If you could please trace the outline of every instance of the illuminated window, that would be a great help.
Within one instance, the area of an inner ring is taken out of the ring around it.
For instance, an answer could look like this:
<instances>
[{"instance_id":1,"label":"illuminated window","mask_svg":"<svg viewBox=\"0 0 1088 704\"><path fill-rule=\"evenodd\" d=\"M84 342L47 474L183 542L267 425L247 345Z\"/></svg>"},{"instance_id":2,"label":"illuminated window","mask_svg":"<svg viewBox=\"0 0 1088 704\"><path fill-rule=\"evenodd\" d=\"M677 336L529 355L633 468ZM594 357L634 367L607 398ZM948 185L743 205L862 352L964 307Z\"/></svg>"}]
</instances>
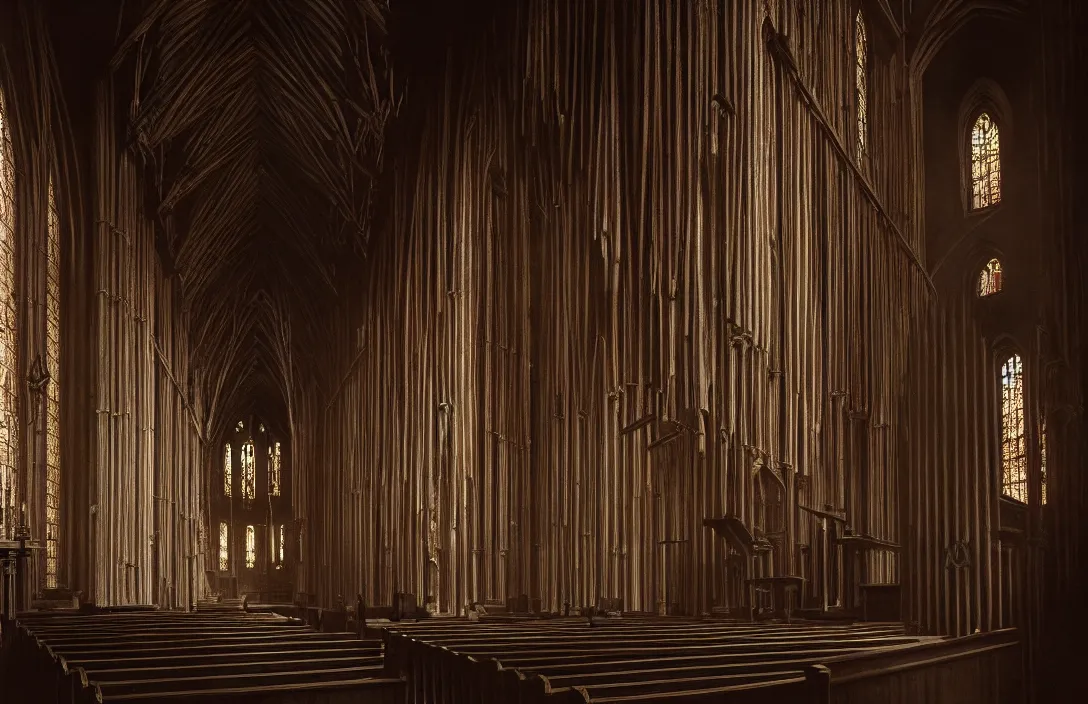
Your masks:
<instances>
[{"instance_id":1,"label":"illuminated window","mask_svg":"<svg viewBox=\"0 0 1088 704\"><path fill-rule=\"evenodd\" d=\"M285 527L282 523L279 527L279 545L278 552L279 562L282 564L284 561L285 530Z\"/></svg>"},{"instance_id":2,"label":"illuminated window","mask_svg":"<svg viewBox=\"0 0 1088 704\"><path fill-rule=\"evenodd\" d=\"M1047 501L1047 439L1046 418L1044 414L1040 418L1039 438L1040 456L1040 505L1046 505Z\"/></svg>"},{"instance_id":3,"label":"illuminated window","mask_svg":"<svg viewBox=\"0 0 1088 704\"><path fill-rule=\"evenodd\" d=\"M244 424L243 421L239 421L236 426L235 431L238 432L242 432L244 428Z\"/></svg>"},{"instance_id":4,"label":"illuminated window","mask_svg":"<svg viewBox=\"0 0 1088 704\"><path fill-rule=\"evenodd\" d=\"M224 451L223 477L224 481L223 487L224 495L228 497L232 496L232 449L230 443L226 443Z\"/></svg>"},{"instance_id":5,"label":"illuminated window","mask_svg":"<svg viewBox=\"0 0 1088 704\"><path fill-rule=\"evenodd\" d=\"M972 209L979 209L998 203L1001 197L1000 150L998 128L987 113L981 113L975 121L971 131L971 167Z\"/></svg>"},{"instance_id":6,"label":"illuminated window","mask_svg":"<svg viewBox=\"0 0 1088 704\"><path fill-rule=\"evenodd\" d=\"M264 423L260 424L259 423L258 431L259 429L259 433L265 433L265 428L263 424Z\"/></svg>"},{"instance_id":7,"label":"illuminated window","mask_svg":"<svg viewBox=\"0 0 1088 704\"><path fill-rule=\"evenodd\" d=\"M59 393L60 371L59 359L60 351L60 287L59 222L52 179L48 183L47 249L46 254L47 279L46 332L47 336L46 365L50 380L46 388L46 505L46 587L52 589L57 587L58 542L59 533L60 457L59 447L60 431L60 398Z\"/></svg>"},{"instance_id":8,"label":"illuminated window","mask_svg":"<svg viewBox=\"0 0 1088 704\"><path fill-rule=\"evenodd\" d=\"M999 260L995 259L991 259L985 266L979 276L978 287L978 296L983 297L992 295L1002 290L1003 278L1003 272Z\"/></svg>"},{"instance_id":9,"label":"illuminated window","mask_svg":"<svg viewBox=\"0 0 1088 704\"><path fill-rule=\"evenodd\" d=\"M855 26L855 73L856 82L855 87L857 130L857 156L859 160L865 156L866 148L868 105L867 79L868 53L867 35L863 16L860 10L856 15Z\"/></svg>"},{"instance_id":10,"label":"illuminated window","mask_svg":"<svg viewBox=\"0 0 1088 704\"><path fill-rule=\"evenodd\" d=\"M280 442L276 441L268 450L269 491L272 496L281 496L281 447Z\"/></svg>"},{"instance_id":11,"label":"illuminated window","mask_svg":"<svg viewBox=\"0 0 1088 704\"><path fill-rule=\"evenodd\" d=\"M1002 440L1002 494L1021 502L1027 502L1025 438L1024 429L1024 402L1022 364L1020 355L1012 355L1001 367L1002 416L1001 420Z\"/></svg>"},{"instance_id":12,"label":"illuminated window","mask_svg":"<svg viewBox=\"0 0 1088 704\"><path fill-rule=\"evenodd\" d=\"M251 525L246 527L246 560L245 565L247 569L253 569L255 566L255 547L256 543L255 538L255 531L254 526Z\"/></svg>"},{"instance_id":13,"label":"illuminated window","mask_svg":"<svg viewBox=\"0 0 1088 704\"><path fill-rule=\"evenodd\" d=\"M255 498L255 475L254 452L254 446L252 440L247 440L242 447L241 459L243 499L251 500Z\"/></svg>"},{"instance_id":14,"label":"illuminated window","mask_svg":"<svg viewBox=\"0 0 1088 704\"><path fill-rule=\"evenodd\" d=\"M17 371L17 351L15 283L15 174L12 145L6 113L4 97L0 92L0 537L12 539L19 519L16 508L17 502L16 472L19 423L17 417L18 392L20 387Z\"/></svg>"},{"instance_id":15,"label":"illuminated window","mask_svg":"<svg viewBox=\"0 0 1088 704\"><path fill-rule=\"evenodd\" d=\"M225 522L221 522L220 526L219 549L219 571L229 571L229 525Z\"/></svg>"}]
</instances>

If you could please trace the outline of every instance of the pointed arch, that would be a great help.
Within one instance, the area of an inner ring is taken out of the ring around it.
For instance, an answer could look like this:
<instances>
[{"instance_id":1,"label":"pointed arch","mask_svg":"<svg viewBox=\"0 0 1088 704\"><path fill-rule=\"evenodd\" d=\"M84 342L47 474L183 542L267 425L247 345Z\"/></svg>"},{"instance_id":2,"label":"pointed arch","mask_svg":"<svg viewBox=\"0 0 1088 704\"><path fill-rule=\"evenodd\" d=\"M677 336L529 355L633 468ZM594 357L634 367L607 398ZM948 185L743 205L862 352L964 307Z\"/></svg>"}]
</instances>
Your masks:
<instances>
[{"instance_id":1,"label":"pointed arch","mask_svg":"<svg viewBox=\"0 0 1088 704\"><path fill-rule=\"evenodd\" d=\"M57 580L59 549L61 476L60 455L60 358L61 340L60 309L60 255L59 220L53 180L51 176L48 183L47 205L46 274L46 364L49 380L46 390L46 464L45 501L46 565L45 574L46 588L58 588Z\"/></svg>"},{"instance_id":2,"label":"pointed arch","mask_svg":"<svg viewBox=\"0 0 1088 704\"><path fill-rule=\"evenodd\" d=\"M15 240L16 176L9 122L4 92L0 86L0 538L13 538L18 519L16 507L17 456L19 423L17 414L19 385L17 367L17 323L15 289L16 244Z\"/></svg>"},{"instance_id":3,"label":"pointed arch","mask_svg":"<svg viewBox=\"0 0 1088 704\"><path fill-rule=\"evenodd\" d=\"M996 205L1001 199L1001 164L999 127L988 112L984 111L977 115L971 126L969 147L971 187L971 209L976 210Z\"/></svg>"},{"instance_id":4,"label":"pointed arch","mask_svg":"<svg viewBox=\"0 0 1088 704\"><path fill-rule=\"evenodd\" d=\"M1002 494L1019 502L1027 503L1027 460L1025 431L1023 364L1019 354L1013 352L1002 364L1000 370Z\"/></svg>"},{"instance_id":5,"label":"pointed arch","mask_svg":"<svg viewBox=\"0 0 1088 704\"><path fill-rule=\"evenodd\" d=\"M868 36L863 12L859 9L855 18L855 99L856 121L856 155L859 162L866 155L867 145L868 117L868 71L869 51Z\"/></svg>"},{"instance_id":6,"label":"pointed arch","mask_svg":"<svg viewBox=\"0 0 1088 704\"><path fill-rule=\"evenodd\" d=\"M980 298L991 296L1001 291L1003 284L1003 270L1000 261L996 258L991 258L984 266L978 276L977 293Z\"/></svg>"}]
</instances>

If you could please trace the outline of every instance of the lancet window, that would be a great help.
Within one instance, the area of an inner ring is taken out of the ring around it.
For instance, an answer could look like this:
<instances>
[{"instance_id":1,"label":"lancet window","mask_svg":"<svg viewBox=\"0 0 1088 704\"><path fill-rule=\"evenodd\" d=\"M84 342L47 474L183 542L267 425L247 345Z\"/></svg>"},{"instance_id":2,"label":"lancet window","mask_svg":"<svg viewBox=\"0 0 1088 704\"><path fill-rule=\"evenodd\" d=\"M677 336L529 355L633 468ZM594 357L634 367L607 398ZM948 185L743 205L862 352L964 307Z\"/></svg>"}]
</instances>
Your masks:
<instances>
[{"instance_id":1,"label":"lancet window","mask_svg":"<svg viewBox=\"0 0 1088 704\"><path fill-rule=\"evenodd\" d=\"M867 146L868 112L868 48L867 33L863 15L860 10L855 18L855 95L856 101L857 157L860 161L865 155Z\"/></svg>"},{"instance_id":2,"label":"lancet window","mask_svg":"<svg viewBox=\"0 0 1088 704\"><path fill-rule=\"evenodd\" d=\"M247 440L242 447L241 459L242 479L242 499L251 500L255 498L255 477L254 446L252 440Z\"/></svg>"},{"instance_id":3,"label":"lancet window","mask_svg":"<svg viewBox=\"0 0 1088 704\"><path fill-rule=\"evenodd\" d=\"M1022 361L1019 355L1014 354L1001 365L1001 438L1002 494L1021 502L1027 503L1027 476L1025 439L1023 373Z\"/></svg>"},{"instance_id":4,"label":"lancet window","mask_svg":"<svg viewBox=\"0 0 1088 704\"><path fill-rule=\"evenodd\" d=\"M1003 271L999 260L995 258L990 260L984 267L979 275L978 286L978 293L979 297L986 297L992 295L1001 291L1003 284Z\"/></svg>"},{"instance_id":5,"label":"lancet window","mask_svg":"<svg viewBox=\"0 0 1088 704\"><path fill-rule=\"evenodd\" d=\"M253 569L255 566L256 558L255 551L256 553L255 527L249 524L246 528L246 550L245 565L247 569Z\"/></svg>"},{"instance_id":6,"label":"lancet window","mask_svg":"<svg viewBox=\"0 0 1088 704\"><path fill-rule=\"evenodd\" d=\"M279 532L279 539L278 554L279 562L281 566L284 561L285 530L285 525L280 523L278 534Z\"/></svg>"},{"instance_id":7,"label":"lancet window","mask_svg":"<svg viewBox=\"0 0 1088 704\"><path fill-rule=\"evenodd\" d=\"M232 449L230 443L225 443L224 448L223 471L223 488L224 496L228 497L232 496Z\"/></svg>"},{"instance_id":8,"label":"lancet window","mask_svg":"<svg viewBox=\"0 0 1088 704\"><path fill-rule=\"evenodd\" d=\"M1040 505L1047 505L1047 432L1046 415L1040 416L1039 429L1040 470Z\"/></svg>"},{"instance_id":9,"label":"lancet window","mask_svg":"<svg viewBox=\"0 0 1088 704\"><path fill-rule=\"evenodd\" d=\"M60 504L60 341L60 286L59 221L53 182L51 178L48 185L46 260L47 303L46 308L46 364L49 380L46 389L46 464L45 506L46 532L46 588L57 588L58 549Z\"/></svg>"},{"instance_id":10,"label":"lancet window","mask_svg":"<svg viewBox=\"0 0 1088 704\"><path fill-rule=\"evenodd\" d=\"M12 144L3 93L0 93L0 537L11 539L20 520L17 508L17 453L18 441L17 396L20 386L17 374L17 351L15 285L15 173Z\"/></svg>"},{"instance_id":11,"label":"lancet window","mask_svg":"<svg viewBox=\"0 0 1088 704\"><path fill-rule=\"evenodd\" d=\"M971 170L971 205L973 209L984 208L998 203L1001 198L1000 148L998 127L987 113L983 112L977 118L972 126L970 138Z\"/></svg>"},{"instance_id":12,"label":"lancet window","mask_svg":"<svg viewBox=\"0 0 1088 704\"><path fill-rule=\"evenodd\" d=\"M281 470L282 462L280 442L276 441L269 447L268 452L269 492L271 496L281 496Z\"/></svg>"},{"instance_id":13,"label":"lancet window","mask_svg":"<svg viewBox=\"0 0 1088 704\"><path fill-rule=\"evenodd\" d=\"M227 522L220 522L219 545L219 571L229 571L229 558L230 554L229 543L229 526Z\"/></svg>"}]
</instances>

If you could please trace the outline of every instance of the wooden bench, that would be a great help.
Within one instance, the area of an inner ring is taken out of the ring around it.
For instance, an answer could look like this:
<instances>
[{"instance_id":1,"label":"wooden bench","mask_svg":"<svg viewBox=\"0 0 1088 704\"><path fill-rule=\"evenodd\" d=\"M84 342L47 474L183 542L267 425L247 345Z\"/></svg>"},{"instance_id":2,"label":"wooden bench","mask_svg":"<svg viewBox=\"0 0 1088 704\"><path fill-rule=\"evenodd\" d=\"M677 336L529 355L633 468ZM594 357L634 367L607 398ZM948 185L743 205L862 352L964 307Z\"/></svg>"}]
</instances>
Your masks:
<instances>
[{"instance_id":1,"label":"wooden bench","mask_svg":"<svg viewBox=\"0 0 1088 704\"><path fill-rule=\"evenodd\" d=\"M803 666L823 657L916 641L903 635L903 625L848 629L840 626L814 628L741 626L707 622L677 628L673 625L637 624L590 628L583 621L531 626L519 633L481 626L388 629L387 657L396 652L398 663L410 662L404 674L408 675L411 701L565 701L578 694L576 687L588 676L597 684L628 683L639 677L648 682L727 676L734 678L714 680L713 685L737 684L739 676L752 674L753 666L771 660L789 662L788 668L773 667L774 671L788 670L796 681ZM556 688L541 672L566 678ZM669 684L647 684L645 691L664 691ZM688 683L687 688L712 684L701 681ZM698 672L683 669L702 664ZM790 675L778 675L772 679L789 679Z\"/></svg>"},{"instance_id":2,"label":"wooden bench","mask_svg":"<svg viewBox=\"0 0 1088 704\"><path fill-rule=\"evenodd\" d=\"M23 700L47 703L80 704L108 701L217 701L318 702L345 701L387 704L403 701L404 681L383 676L383 644L379 640L361 641L352 633L320 633L298 625L298 620L232 611L228 613L200 614L142 613L68 616L24 614L5 631L5 662L16 661L30 668L21 688L16 687Z\"/></svg>"}]
</instances>

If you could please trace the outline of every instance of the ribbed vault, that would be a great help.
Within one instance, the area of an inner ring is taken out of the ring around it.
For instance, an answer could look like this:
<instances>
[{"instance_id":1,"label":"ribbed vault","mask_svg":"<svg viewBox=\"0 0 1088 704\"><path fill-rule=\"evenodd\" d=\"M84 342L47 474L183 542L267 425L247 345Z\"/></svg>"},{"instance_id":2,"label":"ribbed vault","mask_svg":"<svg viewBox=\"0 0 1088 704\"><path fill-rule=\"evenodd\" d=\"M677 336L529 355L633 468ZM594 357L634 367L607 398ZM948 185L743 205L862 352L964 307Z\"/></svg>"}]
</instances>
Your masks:
<instances>
[{"instance_id":1,"label":"ribbed vault","mask_svg":"<svg viewBox=\"0 0 1088 704\"><path fill-rule=\"evenodd\" d=\"M389 76L379 53L386 26L379 0L149 0L121 5L114 68L116 83L134 85L127 132L130 142L145 157L151 198L161 226L160 251L167 269L181 277L192 319L196 386L207 414L207 430L214 434L256 398L283 401L278 409L262 409L286 424L292 390L315 379L316 366L306 361L321 339L317 329L343 278L366 249L373 183L381 168L381 142L392 108Z\"/></svg>"}]
</instances>

